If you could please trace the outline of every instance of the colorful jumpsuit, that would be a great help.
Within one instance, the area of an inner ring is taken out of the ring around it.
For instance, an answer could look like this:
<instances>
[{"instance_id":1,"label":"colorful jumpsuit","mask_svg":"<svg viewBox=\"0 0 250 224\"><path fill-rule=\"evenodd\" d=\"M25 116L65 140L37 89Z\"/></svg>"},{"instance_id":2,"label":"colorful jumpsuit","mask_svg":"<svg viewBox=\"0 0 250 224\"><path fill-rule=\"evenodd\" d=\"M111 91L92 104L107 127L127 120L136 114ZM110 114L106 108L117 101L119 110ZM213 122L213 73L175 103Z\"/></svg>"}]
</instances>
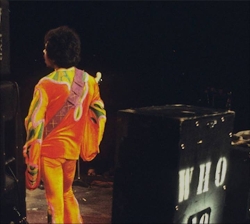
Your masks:
<instances>
[{"instance_id":1,"label":"colorful jumpsuit","mask_svg":"<svg viewBox=\"0 0 250 224\"><path fill-rule=\"evenodd\" d=\"M103 102L100 96L99 87L95 79L84 71L83 78L84 84L84 90L76 107L70 109L65 117L59 123L55 125L54 129L44 138L45 127L65 102L68 96L75 73L75 66L67 69L59 69L54 71L40 80L35 87L32 101L25 122L26 134L27 132L26 142L23 148L23 154L27 165L26 174L26 187L31 190L37 188L40 182L40 177L43 181L47 201L52 217L52 223L83 223L78 203L72 191L72 186L75 175L76 163L80 155L84 161L91 161L99 152L99 146L103 136L106 120L106 113Z\"/></svg>"}]
</instances>

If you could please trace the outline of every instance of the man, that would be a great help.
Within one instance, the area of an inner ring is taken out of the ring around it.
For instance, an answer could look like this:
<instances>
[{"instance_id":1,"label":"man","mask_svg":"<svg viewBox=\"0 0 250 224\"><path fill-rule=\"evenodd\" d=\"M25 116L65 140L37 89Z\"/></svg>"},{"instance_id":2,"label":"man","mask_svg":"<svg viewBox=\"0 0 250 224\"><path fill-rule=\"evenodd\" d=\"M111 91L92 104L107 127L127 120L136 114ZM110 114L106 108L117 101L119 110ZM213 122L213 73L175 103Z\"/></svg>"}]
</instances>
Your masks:
<instances>
[{"instance_id":1,"label":"man","mask_svg":"<svg viewBox=\"0 0 250 224\"><path fill-rule=\"evenodd\" d=\"M99 87L94 77L83 71L76 68L77 63L80 61L80 38L73 30L65 26L49 30L44 37L45 48L43 52L46 65L54 69L50 74L42 78L35 86L33 97L25 122L25 126L27 135L24 147L23 152L27 166L26 173L26 187L31 190L36 189L42 180L44 185L46 198L51 215L52 223L83 223L78 203L72 191L72 186L74 179L76 167L76 162L80 155L83 160L88 161L92 160L99 152L99 145L103 136L106 120L106 113L103 102L100 96Z\"/></svg>"}]
</instances>

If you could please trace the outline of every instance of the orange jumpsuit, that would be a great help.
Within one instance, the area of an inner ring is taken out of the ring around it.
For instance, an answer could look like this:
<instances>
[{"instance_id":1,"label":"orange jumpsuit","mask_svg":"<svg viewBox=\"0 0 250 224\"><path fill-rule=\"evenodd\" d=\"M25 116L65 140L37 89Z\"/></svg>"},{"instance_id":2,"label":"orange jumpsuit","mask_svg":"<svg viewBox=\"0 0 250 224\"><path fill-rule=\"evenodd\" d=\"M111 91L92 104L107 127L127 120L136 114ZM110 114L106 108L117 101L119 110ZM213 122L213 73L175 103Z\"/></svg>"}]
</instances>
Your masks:
<instances>
[{"instance_id":1,"label":"orange jumpsuit","mask_svg":"<svg viewBox=\"0 0 250 224\"><path fill-rule=\"evenodd\" d=\"M67 69L59 69L42 78L35 87L32 101L25 122L26 134L27 132L26 142L23 148L23 154L27 165L26 174L26 187L31 190L37 188L40 182L40 178L43 180L47 202L52 216L52 223L83 223L80 213L79 205L73 193L72 188L76 167L76 162L80 155L83 160L88 161L92 160L99 152L99 146L103 136L106 120L106 113L103 102L100 96L99 87L95 79L86 72L82 76L84 84L84 89L82 94L76 107L70 109L66 115L45 138L43 138L45 126L62 106L67 99L75 73L75 66Z\"/></svg>"}]
</instances>

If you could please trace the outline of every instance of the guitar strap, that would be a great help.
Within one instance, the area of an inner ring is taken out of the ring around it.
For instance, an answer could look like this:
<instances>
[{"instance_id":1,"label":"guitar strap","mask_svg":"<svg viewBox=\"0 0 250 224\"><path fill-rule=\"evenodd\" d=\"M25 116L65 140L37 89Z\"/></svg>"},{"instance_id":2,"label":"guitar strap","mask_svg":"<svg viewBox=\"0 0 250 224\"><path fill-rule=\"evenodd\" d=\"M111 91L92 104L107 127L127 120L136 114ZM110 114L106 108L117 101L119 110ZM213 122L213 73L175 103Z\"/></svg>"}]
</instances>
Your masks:
<instances>
[{"instance_id":1,"label":"guitar strap","mask_svg":"<svg viewBox=\"0 0 250 224\"><path fill-rule=\"evenodd\" d=\"M44 140L48 134L56 127L65 116L70 109L76 107L79 102L80 102L80 98L82 95L84 87L83 76L84 71L76 68L75 73L68 98L62 107L53 117L47 124L44 129L43 138Z\"/></svg>"}]
</instances>

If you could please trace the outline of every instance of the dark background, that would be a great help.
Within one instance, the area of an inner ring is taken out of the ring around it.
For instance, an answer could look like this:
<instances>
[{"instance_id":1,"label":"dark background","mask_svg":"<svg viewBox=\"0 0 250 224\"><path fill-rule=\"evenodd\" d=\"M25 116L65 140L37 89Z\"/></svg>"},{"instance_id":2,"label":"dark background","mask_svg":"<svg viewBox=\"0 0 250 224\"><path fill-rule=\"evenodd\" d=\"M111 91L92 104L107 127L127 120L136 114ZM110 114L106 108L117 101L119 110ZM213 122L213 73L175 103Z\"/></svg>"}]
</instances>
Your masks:
<instances>
[{"instance_id":1,"label":"dark background","mask_svg":"<svg viewBox=\"0 0 250 224\"><path fill-rule=\"evenodd\" d=\"M31 100L34 86L39 79L51 71L46 67L43 60L44 34L50 29L63 25L67 25L77 31L81 37L82 45L81 61L79 67L94 75L98 71L102 72L103 80L100 86L101 94L106 106L108 119L103 141L101 147L102 153L97 159L104 161L103 170L112 164L115 141L115 120L117 110L127 108L181 103L194 105L209 106L203 99L205 89L212 87L217 91L221 90L226 96L231 91L231 109L236 112L234 132L250 129L249 85L250 80L249 61L249 29L249 1L120 1L9 1L10 43L10 62L11 78L17 81L20 85L22 106L22 116L25 117ZM222 100L221 104L213 107L225 108L226 101Z\"/></svg>"}]
</instances>

